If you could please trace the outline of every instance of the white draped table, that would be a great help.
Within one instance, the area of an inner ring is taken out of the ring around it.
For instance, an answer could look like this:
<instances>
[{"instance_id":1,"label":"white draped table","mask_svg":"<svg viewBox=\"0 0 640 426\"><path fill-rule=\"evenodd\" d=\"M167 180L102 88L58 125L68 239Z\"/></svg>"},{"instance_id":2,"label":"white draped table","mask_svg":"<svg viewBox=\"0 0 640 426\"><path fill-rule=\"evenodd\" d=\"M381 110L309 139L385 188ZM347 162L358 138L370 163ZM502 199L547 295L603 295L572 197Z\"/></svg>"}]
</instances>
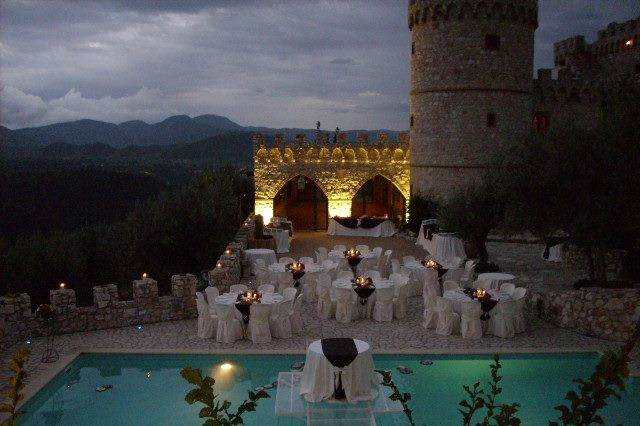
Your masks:
<instances>
[{"instance_id":1,"label":"white draped table","mask_svg":"<svg viewBox=\"0 0 640 426\"><path fill-rule=\"evenodd\" d=\"M432 235L432 240L424 238L421 245L430 253L439 264L448 269L458 268L463 260L466 259L466 254L463 241L452 233L438 233Z\"/></svg>"},{"instance_id":2,"label":"white draped table","mask_svg":"<svg viewBox=\"0 0 640 426\"><path fill-rule=\"evenodd\" d=\"M316 340L308 346L300 393L309 402L318 402L332 398L334 393L338 378L338 372L341 371L342 383L348 403L371 400L376 398L378 394L378 382L374 367L372 356L369 344L363 341L354 339L358 354L354 361L347 366L341 369L332 365L323 353L321 340Z\"/></svg>"},{"instance_id":3,"label":"white draped table","mask_svg":"<svg viewBox=\"0 0 640 426\"><path fill-rule=\"evenodd\" d=\"M278 254L288 253L290 249L289 235L289 231L285 229L273 228L264 228L264 234L273 236L276 243L276 250Z\"/></svg>"},{"instance_id":4,"label":"white draped table","mask_svg":"<svg viewBox=\"0 0 640 426\"><path fill-rule=\"evenodd\" d=\"M332 236L336 235L347 236L372 237L390 237L394 235L396 231L393 222L390 220L386 220L380 224L372 228L363 228L359 227L355 228L349 228L340 224L332 218L331 218L328 225L327 234Z\"/></svg>"},{"instance_id":5,"label":"white draped table","mask_svg":"<svg viewBox=\"0 0 640 426\"><path fill-rule=\"evenodd\" d=\"M361 253L362 260L358 266L358 271L364 271L370 269L375 269L379 258L374 251L368 251L370 252ZM338 269L350 268L347 263L347 261L342 251L331 250L328 254L329 259L333 260L334 262L338 263Z\"/></svg>"},{"instance_id":6,"label":"white draped table","mask_svg":"<svg viewBox=\"0 0 640 426\"><path fill-rule=\"evenodd\" d=\"M482 283L483 287L487 289L499 289L501 284L505 282L513 281L516 277L514 275L505 273L482 273L477 276L477 281Z\"/></svg>"},{"instance_id":7,"label":"white draped table","mask_svg":"<svg viewBox=\"0 0 640 426\"><path fill-rule=\"evenodd\" d=\"M305 300L310 301L315 301L315 291L318 275L323 272L327 272L332 277L339 263L333 261L331 265L326 265L314 263L312 264L305 264L305 274L300 281ZM270 281L276 284L284 282L289 279L293 280L290 272L286 270L286 264L274 263L268 266Z\"/></svg>"},{"instance_id":8,"label":"white draped table","mask_svg":"<svg viewBox=\"0 0 640 426\"><path fill-rule=\"evenodd\" d=\"M353 284L350 279L346 278L340 278L333 281L332 286L335 288L353 289ZM390 288L394 287L394 282L390 280L386 279L382 279L378 280L373 280L373 284L375 285L376 289Z\"/></svg>"},{"instance_id":9,"label":"white draped table","mask_svg":"<svg viewBox=\"0 0 640 426\"><path fill-rule=\"evenodd\" d=\"M468 296L461 290L450 290L443 293L443 298L452 301L452 306L453 312L462 315L462 303L469 302L475 300ZM492 299L498 301L512 300L512 296L507 293L497 291L489 293Z\"/></svg>"},{"instance_id":10,"label":"white draped table","mask_svg":"<svg viewBox=\"0 0 640 426\"><path fill-rule=\"evenodd\" d=\"M274 250L263 248L256 248L254 249L248 249L244 251L245 259L250 262L252 273L253 271L253 265L255 260L259 259L263 259L266 265L268 265L277 262L276 254Z\"/></svg>"}]
</instances>

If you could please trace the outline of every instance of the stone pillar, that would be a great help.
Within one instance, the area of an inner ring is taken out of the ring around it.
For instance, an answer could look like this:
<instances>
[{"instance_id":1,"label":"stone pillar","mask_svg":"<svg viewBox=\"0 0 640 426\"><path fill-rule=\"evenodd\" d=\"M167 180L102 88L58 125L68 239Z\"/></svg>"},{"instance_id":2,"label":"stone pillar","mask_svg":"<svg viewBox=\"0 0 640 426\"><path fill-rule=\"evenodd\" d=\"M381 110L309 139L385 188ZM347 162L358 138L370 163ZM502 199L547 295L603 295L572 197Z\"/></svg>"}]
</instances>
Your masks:
<instances>
[{"instance_id":1,"label":"stone pillar","mask_svg":"<svg viewBox=\"0 0 640 426\"><path fill-rule=\"evenodd\" d=\"M0 297L0 339L3 349L23 339L29 337L33 320L30 298L27 293L17 294L18 295L4 296Z\"/></svg>"},{"instance_id":2,"label":"stone pillar","mask_svg":"<svg viewBox=\"0 0 640 426\"><path fill-rule=\"evenodd\" d=\"M49 297L51 306L56 314L60 315L61 314L63 315L72 312L76 310L76 295L74 290L67 288L62 289L50 290L50 295Z\"/></svg>"},{"instance_id":3,"label":"stone pillar","mask_svg":"<svg viewBox=\"0 0 640 426\"><path fill-rule=\"evenodd\" d=\"M176 316L183 318L191 317L197 314L197 310L195 296L198 280L194 275L190 274L184 275L173 275L171 279L172 287L172 293L173 297L179 300L182 312L177 312Z\"/></svg>"},{"instance_id":4,"label":"stone pillar","mask_svg":"<svg viewBox=\"0 0 640 426\"><path fill-rule=\"evenodd\" d=\"M138 307L139 318L142 322L157 321L161 313L156 309L158 304L158 289L157 282L151 278L147 277L143 277L142 279L133 281L133 298L134 302Z\"/></svg>"},{"instance_id":5,"label":"stone pillar","mask_svg":"<svg viewBox=\"0 0 640 426\"><path fill-rule=\"evenodd\" d=\"M114 284L108 284L110 285L98 286L93 286L93 303L97 309L103 309L111 305L113 305L119 301L119 296L117 286Z\"/></svg>"}]
</instances>

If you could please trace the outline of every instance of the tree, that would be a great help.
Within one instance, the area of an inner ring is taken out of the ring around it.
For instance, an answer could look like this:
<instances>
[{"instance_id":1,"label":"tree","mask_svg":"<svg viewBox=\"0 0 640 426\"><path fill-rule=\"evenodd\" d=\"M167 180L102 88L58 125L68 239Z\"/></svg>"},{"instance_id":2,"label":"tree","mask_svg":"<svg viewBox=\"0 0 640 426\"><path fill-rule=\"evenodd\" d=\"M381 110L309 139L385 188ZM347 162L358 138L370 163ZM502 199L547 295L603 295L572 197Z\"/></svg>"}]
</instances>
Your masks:
<instances>
[{"instance_id":1,"label":"tree","mask_svg":"<svg viewBox=\"0 0 640 426\"><path fill-rule=\"evenodd\" d=\"M455 232L463 239L474 243L479 251L479 263L486 263L488 259L488 253L486 247L486 241L490 231L500 223L502 214L502 206L495 194L493 187L485 183L475 186L471 185L454 192L451 196L442 200L438 209L438 216L439 228L446 231Z\"/></svg>"},{"instance_id":2,"label":"tree","mask_svg":"<svg viewBox=\"0 0 640 426\"><path fill-rule=\"evenodd\" d=\"M606 282L605 249L637 250L640 230L640 170L640 131L635 123L640 109L637 101L623 96L603 102L602 120L594 129L589 131L566 128L548 135L513 142L496 156L490 179L492 186L499 189L498 197L505 207L504 228L513 233L531 231L543 240L561 231L566 232L570 241L583 248L588 255L591 280Z\"/></svg>"}]
</instances>

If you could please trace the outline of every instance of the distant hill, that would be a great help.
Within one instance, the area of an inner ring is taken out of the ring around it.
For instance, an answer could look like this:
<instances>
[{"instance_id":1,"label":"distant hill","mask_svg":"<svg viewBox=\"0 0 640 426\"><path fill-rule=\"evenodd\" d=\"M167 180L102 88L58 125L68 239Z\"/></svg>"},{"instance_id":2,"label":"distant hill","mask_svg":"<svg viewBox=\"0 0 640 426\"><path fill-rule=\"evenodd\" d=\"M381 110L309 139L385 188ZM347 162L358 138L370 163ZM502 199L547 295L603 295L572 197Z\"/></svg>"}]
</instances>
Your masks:
<instances>
[{"instance_id":1,"label":"distant hill","mask_svg":"<svg viewBox=\"0 0 640 426\"><path fill-rule=\"evenodd\" d=\"M279 129L253 126L244 127L222 116L208 114L191 118L186 115L175 115L157 123L151 124L138 120L124 122L117 124L87 119L50 125L12 130L5 127L0 127L0 145L14 147L62 144L77 145L94 145L99 144L119 148L130 146L166 146L191 143L232 132L260 132L270 135L281 133L292 139L296 134L304 134L311 140L315 139L316 129L283 128ZM344 132L353 140L359 131L353 130ZM375 140L379 131L369 131L370 140ZM398 132L384 130L394 139Z\"/></svg>"}]
</instances>

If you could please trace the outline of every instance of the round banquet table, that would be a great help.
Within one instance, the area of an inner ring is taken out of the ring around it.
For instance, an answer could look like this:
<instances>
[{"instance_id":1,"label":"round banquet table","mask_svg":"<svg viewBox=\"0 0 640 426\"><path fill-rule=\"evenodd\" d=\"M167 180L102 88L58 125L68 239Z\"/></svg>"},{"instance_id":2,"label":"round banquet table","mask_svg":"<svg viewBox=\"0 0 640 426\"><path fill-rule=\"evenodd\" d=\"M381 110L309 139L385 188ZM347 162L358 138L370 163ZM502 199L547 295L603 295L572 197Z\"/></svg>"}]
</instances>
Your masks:
<instances>
[{"instance_id":1,"label":"round banquet table","mask_svg":"<svg viewBox=\"0 0 640 426\"><path fill-rule=\"evenodd\" d=\"M452 302L452 308L454 312L460 315L462 314L462 303L467 302L474 300L468 296L461 290L451 290L444 292L443 297ZM492 299L499 302L502 300L511 300L511 296L507 293L504 293L496 291L490 293Z\"/></svg>"},{"instance_id":2,"label":"round banquet table","mask_svg":"<svg viewBox=\"0 0 640 426\"><path fill-rule=\"evenodd\" d=\"M215 299L215 303L229 305L233 305L236 303L237 299L239 293L225 293L216 297ZM262 293L261 304L269 305L281 302L284 298L283 296L277 293Z\"/></svg>"},{"instance_id":3,"label":"round banquet table","mask_svg":"<svg viewBox=\"0 0 640 426\"><path fill-rule=\"evenodd\" d=\"M505 273L482 273L477 276L477 281L482 283L483 286L487 289L499 289L500 285L505 282L513 281L516 277L514 275Z\"/></svg>"},{"instance_id":4,"label":"round banquet table","mask_svg":"<svg viewBox=\"0 0 640 426\"><path fill-rule=\"evenodd\" d=\"M353 289L353 284L349 278L340 278L333 281L332 286L335 288L340 288ZM394 282L387 279L382 279L380 280L374 280L373 282L376 288L376 289L389 288L394 287Z\"/></svg>"},{"instance_id":5,"label":"round banquet table","mask_svg":"<svg viewBox=\"0 0 640 426\"><path fill-rule=\"evenodd\" d=\"M358 266L358 269L362 271L373 268L376 266L378 259L375 252L371 251L365 253L361 253L362 260ZM333 261L338 263L339 269L343 269L349 267L346 259L343 252L339 251L331 250L328 254L329 259L333 260Z\"/></svg>"},{"instance_id":6,"label":"round banquet table","mask_svg":"<svg viewBox=\"0 0 640 426\"><path fill-rule=\"evenodd\" d=\"M337 381L337 373L341 371L342 383L348 403L372 400L378 396L378 381L375 370L369 343L354 338L358 354L354 361L347 366L341 369L332 365L323 353L321 340L317 340L308 345L300 392L308 402L318 402L332 398L335 390L334 380Z\"/></svg>"},{"instance_id":7,"label":"round banquet table","mask_svg":"<svg viewBox=\"0 0 640 426\"><path fill-rule=\"evenodd\" d=\"M334 262L331 267L325 267L324 265L315 263L313 264L305 264L305 274L300 281L302 286L302 290L306 301L314 301L316 297L315 291L318 275L323 272L327 272L331 276L338 264ZM276 283L286 282L289 278L293 283L292 277L290 272L286 270L286 264L273 263L268 266L269 274L271 282Z\"/></svg>"},{"instance_id":8,"label":"round banquet table","mask_svg":"<svg viewBox=\"0 0 640 426\"><path fill-rule=\"evenodd\" d=\"M274 250L263 248L257 248L253 249L248 249L244 251L245 259L249 261L253 273L253 264L255 260L259 259L263 259L266 265L272 264L277 262L276 254Z\"/></svg>"}]
</instances>

